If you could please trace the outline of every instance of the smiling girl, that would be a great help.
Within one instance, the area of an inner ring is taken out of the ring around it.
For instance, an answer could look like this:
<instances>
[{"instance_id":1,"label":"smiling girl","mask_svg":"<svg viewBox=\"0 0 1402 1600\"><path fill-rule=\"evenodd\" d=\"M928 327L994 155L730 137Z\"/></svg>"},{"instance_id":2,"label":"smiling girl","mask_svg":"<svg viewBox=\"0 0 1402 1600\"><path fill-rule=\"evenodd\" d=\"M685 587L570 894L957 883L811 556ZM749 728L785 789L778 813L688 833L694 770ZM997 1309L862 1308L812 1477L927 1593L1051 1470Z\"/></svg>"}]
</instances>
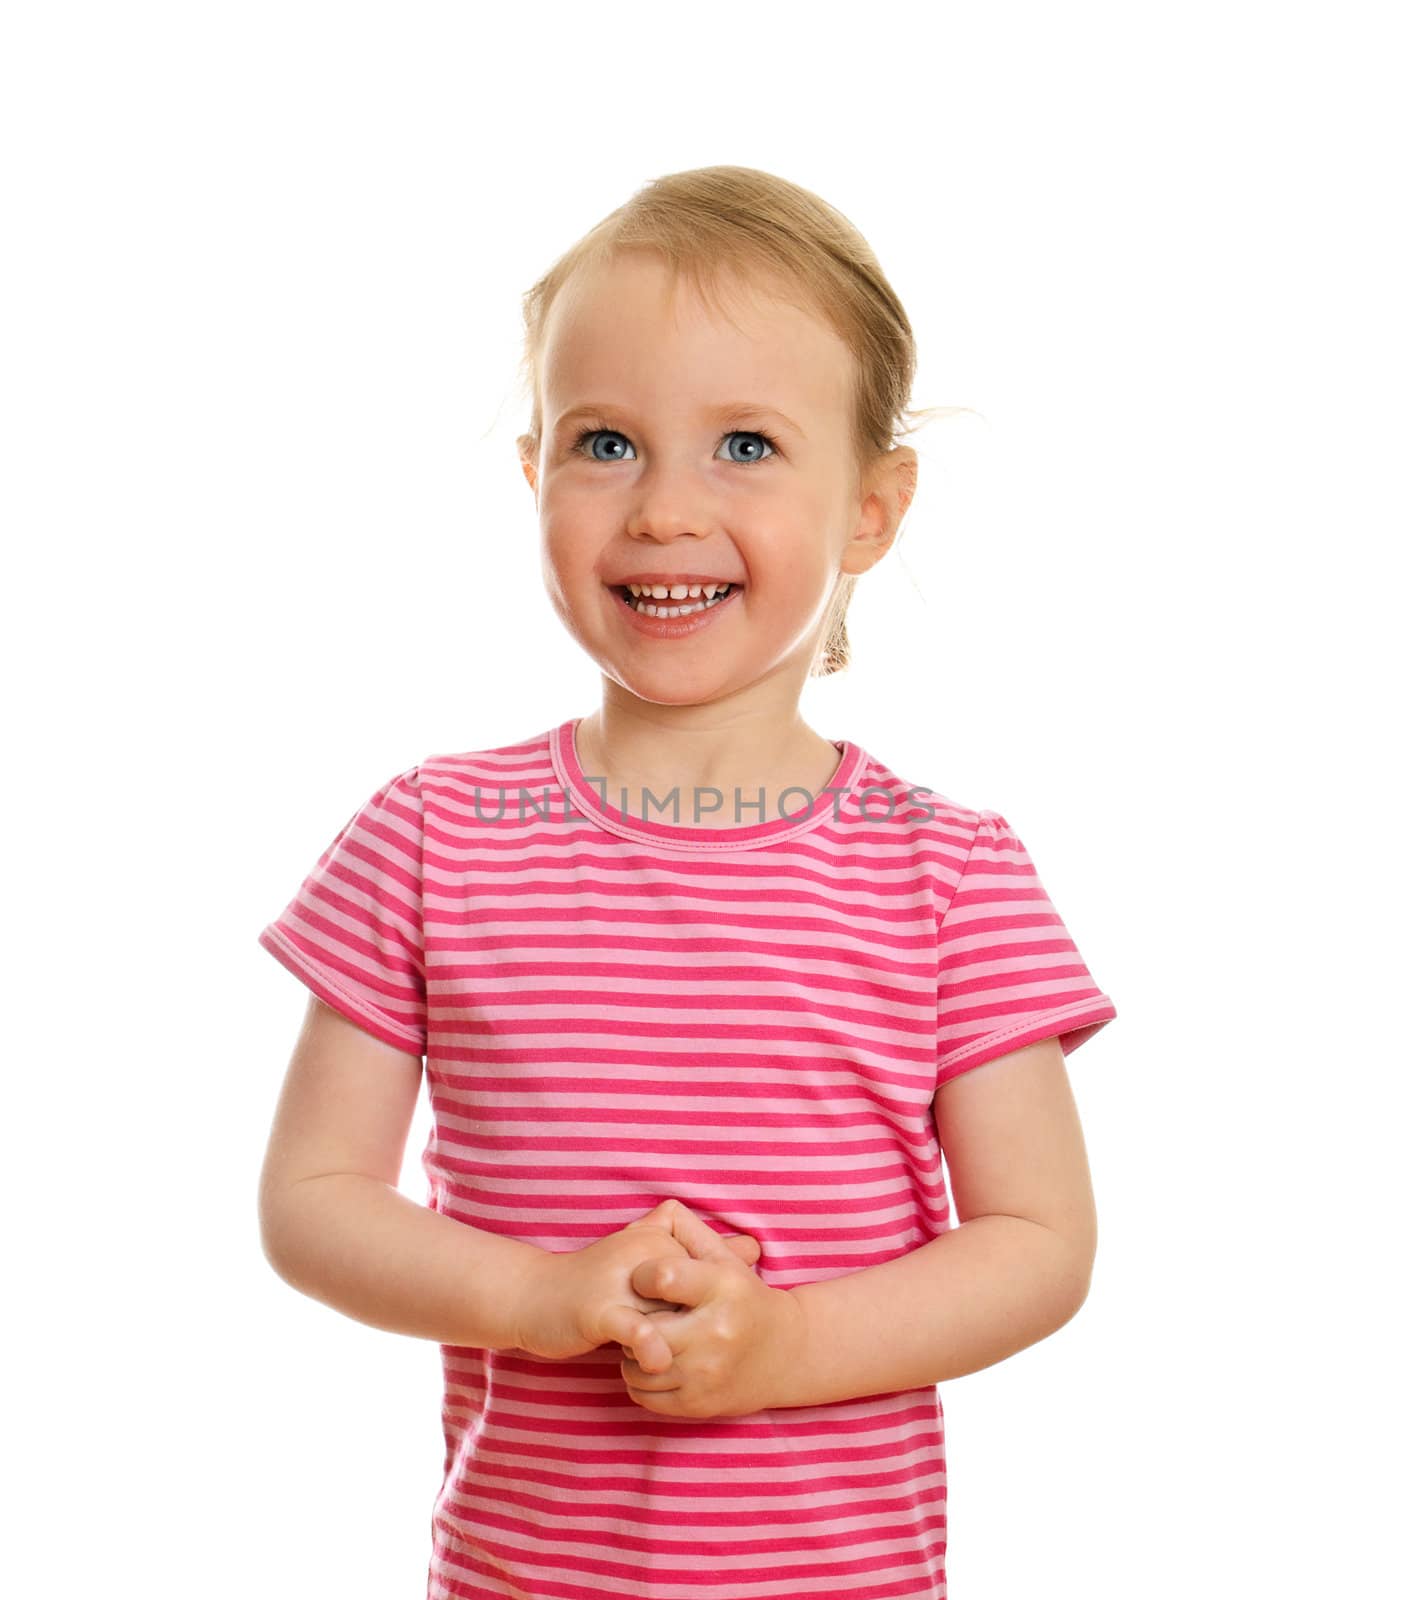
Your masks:
<instances>
[{"instance_id":1,"label":"smiling girl","mask_svg":"<svg viewBox=\"0 0 1402 1600\"><path fill-rule=\"evenodd\" d=\"M432 1521L429 1597L946 1595L946 1463L940 1383L1006 1359L1069 1321L1088 1293L1097 1232L1087 1159L1063 1058L1114 1018L1007 819L908 783L852 739L826 739L799 715L804 683L847 663L846 607L856 580L889 551L915 490L917 453L896 441L916 364L909 321L868 246L847 220L812 193L761 171L720 166L655 180L569 250L525 298L531 421L518 446L540 523L543 574L556 613L602 674L598 708L505 746L433 756L387 781L346 823L260 942L312 991L264 1159L259 1215L269 1261L293 1285L360 1320L442 1345L446 1463ZM395 1187L425 1062L433 1114L426 1209Z\"/></svg>"}]
</instances>

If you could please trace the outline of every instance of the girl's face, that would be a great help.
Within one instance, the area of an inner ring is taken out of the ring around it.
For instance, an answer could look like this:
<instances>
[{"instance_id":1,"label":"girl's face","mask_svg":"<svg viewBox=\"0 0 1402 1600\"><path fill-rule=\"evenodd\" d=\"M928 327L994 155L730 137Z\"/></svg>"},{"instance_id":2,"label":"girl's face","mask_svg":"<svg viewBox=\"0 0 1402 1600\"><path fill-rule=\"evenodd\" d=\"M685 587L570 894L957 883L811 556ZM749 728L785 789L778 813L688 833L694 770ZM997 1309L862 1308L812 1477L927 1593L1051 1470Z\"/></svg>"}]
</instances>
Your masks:
<instances>
[{"instance_id":1,"label":"girl's face","mask_svg":"<svg viewBox=\"0 0 1402 1600\"><path fill-rule=\"evenodd\" d=\"M610 678L641 699L664 704L708 703L766 680L797 695L808 672L834 586L841 574L865 572L888 549L913 482L914 452L906 447L886 453L874 484L860 482L851 433L853 362L847 347L824 322L757 288L727 298L739 327L712 313L659 257L632 251L617 262L571 279L552 308L541 351L541 440L538 460L521 455L540 516L543 572L552 603L568 630ZM694 615L670 631L638 624L617 593L628 581L729 581L741 587L696 628ZM892 476L898 464L907 468L907 491L895 509Z\"/></svg>"}]
</instances>

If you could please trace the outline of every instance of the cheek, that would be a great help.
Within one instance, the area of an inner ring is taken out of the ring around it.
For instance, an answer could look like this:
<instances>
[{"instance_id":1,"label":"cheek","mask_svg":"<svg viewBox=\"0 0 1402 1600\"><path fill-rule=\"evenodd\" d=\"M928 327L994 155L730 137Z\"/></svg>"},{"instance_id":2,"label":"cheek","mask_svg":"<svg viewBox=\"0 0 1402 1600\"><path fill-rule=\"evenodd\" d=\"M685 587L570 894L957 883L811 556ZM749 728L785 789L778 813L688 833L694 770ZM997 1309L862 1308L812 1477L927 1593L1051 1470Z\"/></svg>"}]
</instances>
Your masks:
<instances>
[{"instance_id":1,"label":"cheek","mask_svg":"<svg viewBox=\"0 0 1402 1600\"><path fill-rule=\"evenodd\" d=\"M598 548L597 530L599 526L598 510L572 502L565 497L557 497L547 506L543 502L539 518L542 555L561 572L578 571L592 564Z\"/></svg>"},{"instance_id":2,"label":"cheek","mask_svg":"<svg viewBox=\"0 0 1402 1600\"><path fill-rule=\"evenodd\" d=\"M773 591L802 596L823 589L830 581L837 546L830 526L830 508L789 502L772 505L765 515L750 518L738 531L747 557L756 570L756 580L761 570Z\"/></svg>"}]
</instances>

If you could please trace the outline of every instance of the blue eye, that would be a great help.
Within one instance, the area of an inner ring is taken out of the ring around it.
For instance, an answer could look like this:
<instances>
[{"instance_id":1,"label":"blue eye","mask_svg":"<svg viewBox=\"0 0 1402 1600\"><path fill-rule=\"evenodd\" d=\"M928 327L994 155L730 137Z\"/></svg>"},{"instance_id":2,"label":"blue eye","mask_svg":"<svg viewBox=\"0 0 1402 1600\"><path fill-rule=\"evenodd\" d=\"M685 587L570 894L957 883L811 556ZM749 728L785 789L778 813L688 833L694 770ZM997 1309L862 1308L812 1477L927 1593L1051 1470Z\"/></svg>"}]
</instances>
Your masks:
<instances>
[{"instance_id":1,"label":"blue eye","mask_svg":"<svg viewBox=\"0 0 1402 1600\"><path fill-rule=\"evenodd\" d=\"M776 448L773 441L764 433L756 431L737 431L726 435L726 439L739 439L753 441L760 441L761 445L768 447L770 453L776 453ZM747 456L740 464L767 459L764 454ZM739 458L731 457L732 461Z\"/></svg>"},{"instance_id":2,"label":"blue eye","mask_svg":"<svg viewBox=\"0 0 1402 1600\"><path fill-rule=\"evenodd\" d=\"M618 445L626 450L632 448L630 440L619 430L603 427L585 428L577 434L572 449L589 460L599 462L637 459L618 452ZM728 455L727 459L733 464L753 464L777 454L777 445L766 433L752 430L734 430L723 436L722 445L728 440L758 441L765 453L740 456ZM591 441L610 441L608 454L596 454Z\"/></svg>"},{"instance_id":3,"label":"blue eye","mask_svg":"<svg viewBox=\"0 0 1402 1600\"><path fill-rule=\"evenodd\" d=\"M627 444L625 436L615 430L607 429L593 429L583 431L577 436L574 447L589 459L598 461L628 459L616 454L610 454L605 456L595 455L592 450L585 448L585 441L591 439L602 439L622 441Z\"/></svg>"}]
</instances>

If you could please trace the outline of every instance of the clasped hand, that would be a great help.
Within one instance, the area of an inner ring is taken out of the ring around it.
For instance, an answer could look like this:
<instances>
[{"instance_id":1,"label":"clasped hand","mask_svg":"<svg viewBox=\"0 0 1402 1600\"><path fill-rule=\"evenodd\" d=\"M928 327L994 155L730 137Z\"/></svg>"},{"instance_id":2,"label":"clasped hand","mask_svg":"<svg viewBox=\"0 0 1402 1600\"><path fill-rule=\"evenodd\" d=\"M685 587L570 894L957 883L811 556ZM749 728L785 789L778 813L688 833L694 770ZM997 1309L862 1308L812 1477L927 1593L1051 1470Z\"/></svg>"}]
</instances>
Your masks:
<instances>
[{"instance_id":1,"label":"clasped hand","mask_svg":"<svg viewBox=\"0 0 1402 1600\"><path fill-rule=\"evenodd\" d=\"M767 1285L719 1235L681 1201L669 1198L650 1217L660 1214L688 1254L650 1257L632 1269L631 1287L638 1296L675 1305L683 1309L651 1311L647 1325L661 1334L667 1348L660 1352L655 1341L638 1353L625 1344L621 1373L631 1398L643 1408L662 1415L699 1419L750 1414L781 1402L785 1377L800 1359L804 1328L801 1304L793 1294Z\"/></svg>"}]
</instances>

